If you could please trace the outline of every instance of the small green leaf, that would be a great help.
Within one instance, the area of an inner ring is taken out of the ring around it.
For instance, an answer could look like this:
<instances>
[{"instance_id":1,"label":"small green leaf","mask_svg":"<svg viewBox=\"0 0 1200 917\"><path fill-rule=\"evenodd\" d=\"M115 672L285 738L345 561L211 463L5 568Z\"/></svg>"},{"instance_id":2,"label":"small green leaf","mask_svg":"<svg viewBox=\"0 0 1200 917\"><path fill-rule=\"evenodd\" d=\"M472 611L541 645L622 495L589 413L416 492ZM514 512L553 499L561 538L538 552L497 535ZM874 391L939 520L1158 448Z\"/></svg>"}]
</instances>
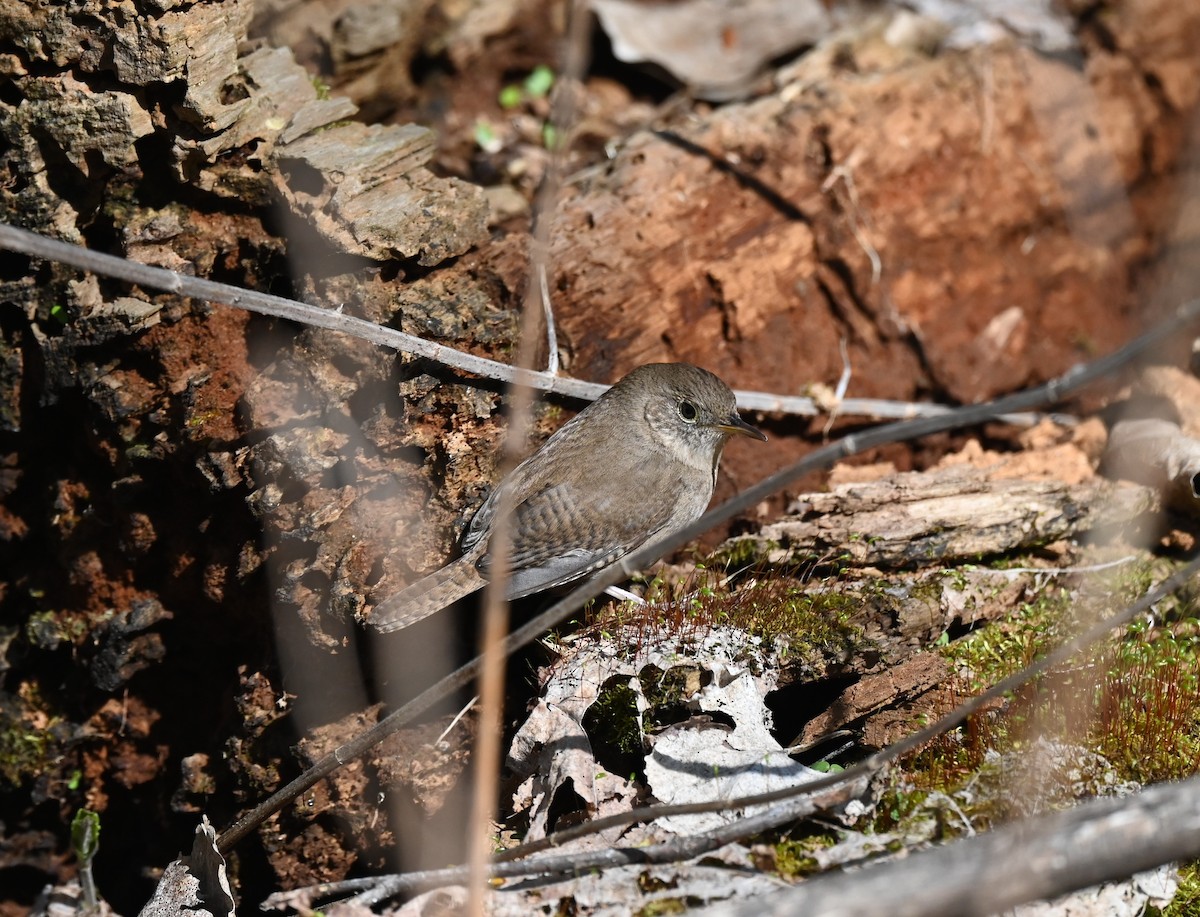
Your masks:
<instances>
[{"instance_id":1,"label":"small green leaf","mask_svg":"<svg viewBox=\"0 0 1200 917\"><path fill-rule=\"evenodd\" d=\"M821 773L837 773L844 770L843 766L825 761L818 761L812 765L812 769Z\"/></svg>"},{"instance_id":2,"label":"small green leaf","mask_svg":"<svg viewBox=\"0 0 1200 917\"><path fill-rule=\"evenodd\" d=\"M511 84L504 87L500 92L498 98L498 102L502 109L510 110L520 106L524 98L524 92L521 87L514 84Z\"/></svg>"},{"instance_id":3,"label":"small green leaf","mask_svg":"<svg viewBox=\"0 0 1200 917\"><path fill-rule=\"evenodd\" d=\"M475 123L474 130L474 138L477 145L486 152L491 153L496 153L502 148L502 144L491 125L486 121L480 120Z\"/></svg>"},{"instance_id":4,"label":"small green leaf","mask_svg":"<svg viewBox=\"0 0 1200 917\"><path fill-rule=\"evenodd\" d=\"M543 98L553 86L555 79L553 71L549 66L543 64L536 67L527 77L524 82L524 91L531 98Z\"/></svg>"}]
</instances>

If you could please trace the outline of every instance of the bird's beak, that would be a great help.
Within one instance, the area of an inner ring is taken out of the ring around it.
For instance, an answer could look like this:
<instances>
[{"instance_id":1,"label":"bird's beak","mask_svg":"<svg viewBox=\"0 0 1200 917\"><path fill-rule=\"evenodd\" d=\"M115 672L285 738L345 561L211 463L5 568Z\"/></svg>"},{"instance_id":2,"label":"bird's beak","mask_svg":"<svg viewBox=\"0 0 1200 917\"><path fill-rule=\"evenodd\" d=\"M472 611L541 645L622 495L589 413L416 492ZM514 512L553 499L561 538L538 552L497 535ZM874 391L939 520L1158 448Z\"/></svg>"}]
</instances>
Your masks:
<instances>
[{"instance_id":1,"label":"bird's beak","mask_svg":"<svg viewBox=\"0 0 1200 917\"><path fill-rule=\"evenodd\" d=\"M740 434L763 441L767 441L767 436L757 428L747 423L735 413L725 421L715 424L717 428L728 435Z\"/></svg>"}]
</instances>

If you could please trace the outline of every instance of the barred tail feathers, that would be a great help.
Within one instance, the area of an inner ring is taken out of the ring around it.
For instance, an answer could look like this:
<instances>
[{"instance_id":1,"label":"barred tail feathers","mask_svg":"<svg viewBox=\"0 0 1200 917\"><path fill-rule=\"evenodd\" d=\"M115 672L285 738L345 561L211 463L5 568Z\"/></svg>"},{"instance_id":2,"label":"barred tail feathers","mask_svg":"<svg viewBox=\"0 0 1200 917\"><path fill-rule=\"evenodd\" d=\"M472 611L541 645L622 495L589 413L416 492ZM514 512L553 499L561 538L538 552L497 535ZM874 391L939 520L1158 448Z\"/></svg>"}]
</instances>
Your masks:
<instances>
[{"instance_id":1,"label":"barred tail feathers","mask_svg":"<svg viewBox=\"0 0 1200 917\"><path fill-rule=\"evenodd\" d=\"M381 633L388 633L411 626L483 587L486 581L476 568L478 552L470 552L463 557L413 583L375 607L368 620L369 624Z\"/></svg>"}]
</instances>

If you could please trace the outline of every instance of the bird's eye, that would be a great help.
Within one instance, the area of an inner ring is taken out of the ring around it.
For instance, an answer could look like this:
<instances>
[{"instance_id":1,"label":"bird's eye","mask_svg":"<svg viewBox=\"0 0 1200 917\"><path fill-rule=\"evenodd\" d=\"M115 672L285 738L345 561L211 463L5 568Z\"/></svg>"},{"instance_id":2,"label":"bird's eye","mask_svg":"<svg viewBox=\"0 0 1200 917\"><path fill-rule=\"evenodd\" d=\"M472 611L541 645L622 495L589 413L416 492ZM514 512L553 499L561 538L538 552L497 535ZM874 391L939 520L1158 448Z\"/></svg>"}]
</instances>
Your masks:
<instances>
[{"instance_id":1,"label":"bird's eye","mask_svg":"<svg viewBox=\"0 0 1200 917\"><path fill-rule=\"evenodd\" d=\"M679 416L687 423L693 423L697 420L698 414L697 408L689 401L685 400L680 402L677 408Z\"/></svg>"}]
</instances>

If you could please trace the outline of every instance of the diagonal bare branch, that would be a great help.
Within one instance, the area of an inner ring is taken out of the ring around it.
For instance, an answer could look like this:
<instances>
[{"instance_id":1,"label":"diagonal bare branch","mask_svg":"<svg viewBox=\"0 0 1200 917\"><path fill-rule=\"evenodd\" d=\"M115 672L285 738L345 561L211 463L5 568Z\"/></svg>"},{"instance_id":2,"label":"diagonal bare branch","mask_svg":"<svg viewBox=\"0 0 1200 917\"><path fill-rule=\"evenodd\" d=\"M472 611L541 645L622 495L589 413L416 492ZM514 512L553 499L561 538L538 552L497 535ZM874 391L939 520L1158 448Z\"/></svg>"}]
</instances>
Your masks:
<instances>
[{"instance_id":1,"label":"diagonal bare branch","mask_svg":"<svg viewBox=\"0 0 1200 917\"><path fill-rule=\"evenodd\" d=\"M1154 786L1133 797L1092 800L1062 813L1031 820L863 870L814 878L793 889L744 903L726 902L695 913L704 917L779 917L798 914L815 917L879 912L882 901L891 917L980 917L1003 912L1019 904L1049 898L1107 881L1126 877L1178 859L1200 856L1200 776L1179 783Z\"/></svg>"}]
</instances>

